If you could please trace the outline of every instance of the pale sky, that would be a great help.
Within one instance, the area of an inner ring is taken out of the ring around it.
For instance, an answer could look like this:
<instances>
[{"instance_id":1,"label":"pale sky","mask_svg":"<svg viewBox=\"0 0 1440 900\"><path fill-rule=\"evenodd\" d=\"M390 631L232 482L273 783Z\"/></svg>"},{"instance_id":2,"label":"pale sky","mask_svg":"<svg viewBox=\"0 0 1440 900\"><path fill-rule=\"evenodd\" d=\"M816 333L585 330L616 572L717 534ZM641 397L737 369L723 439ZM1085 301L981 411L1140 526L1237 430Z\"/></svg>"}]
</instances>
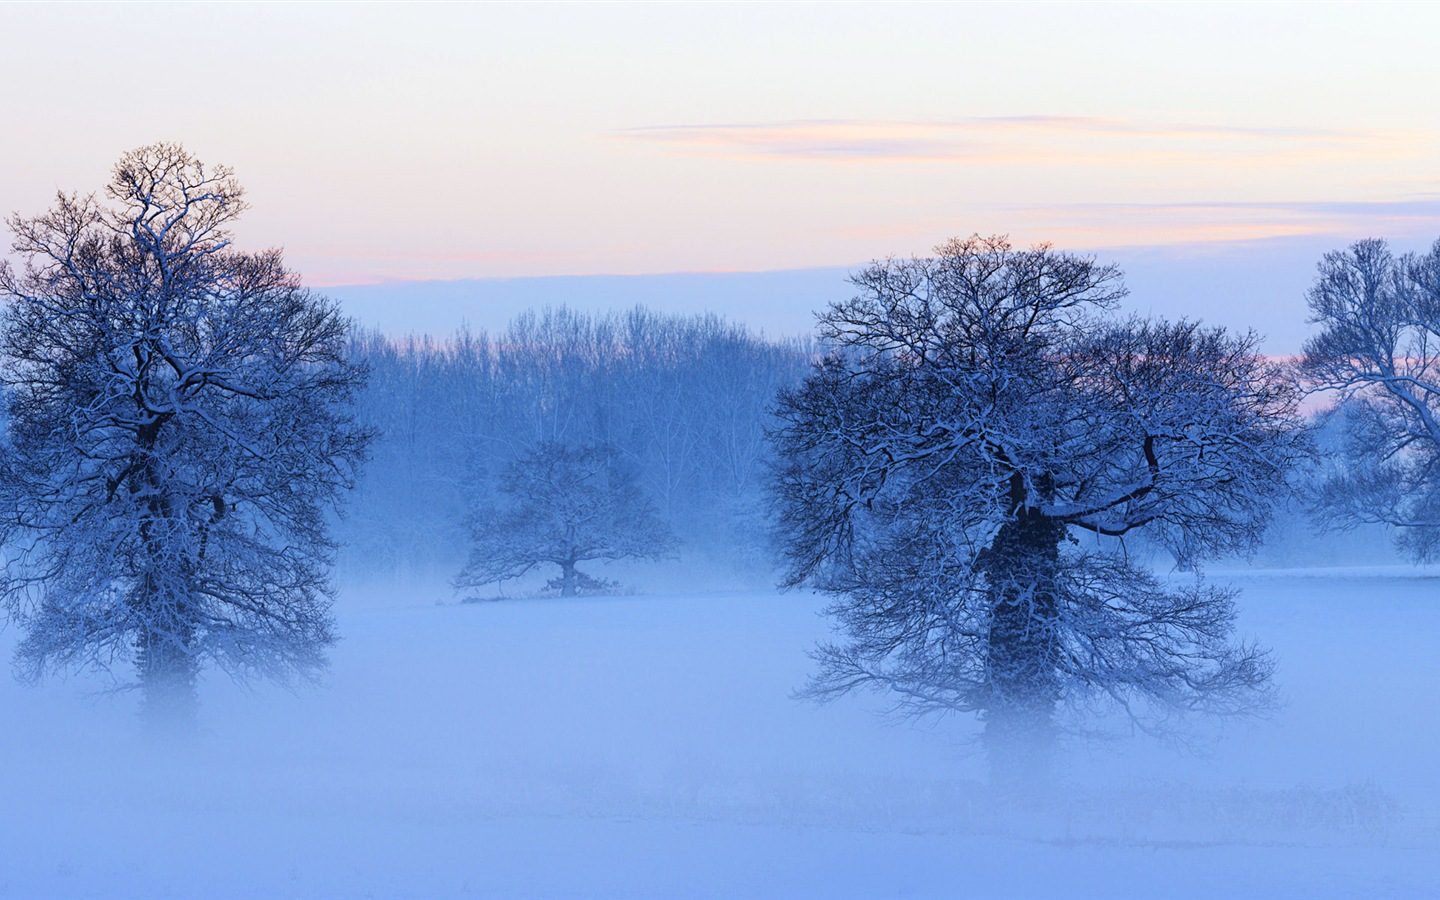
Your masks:
<instances>
[{"instance_id":1,"label":"pale sky","mask_svg":"<svg viewBox=\"0 0 1440 900\"><path fill-rule=\"evenodd\" d=\"M1079 250L1281 238L1434 240L1440 233L1440 4L740 4L152 4L0 4L4 142L0 142L0 212L40 213L57 190L98 190L123 151L159 140L179 140L204 160L233 166L253 206L237 231L243 247L279 246L312 285L331 286L403 280L761 270L850 265L883 256L922 254L947 237L980 231Z\"/></svg>"}]
</instances>

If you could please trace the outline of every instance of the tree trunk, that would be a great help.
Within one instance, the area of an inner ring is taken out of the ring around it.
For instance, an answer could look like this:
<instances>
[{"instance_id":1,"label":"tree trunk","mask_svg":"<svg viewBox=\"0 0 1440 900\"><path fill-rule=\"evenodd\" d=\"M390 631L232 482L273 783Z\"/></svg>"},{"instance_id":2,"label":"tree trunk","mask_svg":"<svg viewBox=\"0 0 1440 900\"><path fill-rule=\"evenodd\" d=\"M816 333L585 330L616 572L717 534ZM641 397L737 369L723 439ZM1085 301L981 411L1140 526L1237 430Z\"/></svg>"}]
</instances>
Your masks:
<instances>
[{"instance_id":1,"label":"tree trunk","mask_svg":"<svg viewBox=\"0 0 1440 900\"><path fill-rule=\"evenodd\" d=\"M137 665L142 696L140 714L147 728L155 732L187 732L193 729L198 711L198 698L196 690L198 668L192 652L189 628L182 625L175 629L147 628L137 639Z\"/></svg>"},{"instance_id":2,"label":"tree trunk","mask_svg":"<svg viewBox=\"0 0 1440 900\"><path fill-rule=\"evenodd\" d=\"M138 436L146 461L140 472L141 483L148 494L147 513L138 526L146 551L143 576L130 600L140 622L136 643L136 662L142 695L140 715L147 728L156 733L187 732L193 730L198 710L196 687L199 666L194 654L194 624L190 598L183 590L176 596L175 581L188 587L190 580L188 566L181 572L170 571L168 579L162 573L167 566L185 565L172 557L174 508L154 465L153 454L161 421L141 429Z\"/></svg>"},{"instance_id":3,"label":"tree trunk","mask_svg":"<svg viewBox=\"0 0 1440 900\"><path fill-rule=\"evenodd\" d=\"M572 597L576 596L577 590L577 573L575 561L566 561L561 563L562 567L561 597Z\"/></svg>"},{"instance_id":4,"label":"tree trunk","mask_svg":"<svg viewBox=\"0 0 1440 900\"><path fill-rule=\"evenodd\" d=\"M1012 495L1018 494L1014 517L1002 527L981 561L990 593L991 617L986 660L987 692L983 714L985 725L984 740L993 782L1015 788L1046 780L1054 739L1054 709L1060 693L1056 668L1059 658L1057 581L1060 543L1067 537L1065 524L1024 505L1023 485L1012 485Z\"/></svg>"}]
</instances>

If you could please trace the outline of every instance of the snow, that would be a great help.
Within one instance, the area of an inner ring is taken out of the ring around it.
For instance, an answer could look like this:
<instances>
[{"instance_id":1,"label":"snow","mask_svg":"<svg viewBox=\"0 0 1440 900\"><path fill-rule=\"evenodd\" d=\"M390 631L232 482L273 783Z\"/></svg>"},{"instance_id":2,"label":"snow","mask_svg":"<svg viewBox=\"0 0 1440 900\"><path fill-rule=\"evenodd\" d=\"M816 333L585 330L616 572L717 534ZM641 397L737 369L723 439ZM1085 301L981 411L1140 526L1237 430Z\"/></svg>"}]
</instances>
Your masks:
<instances>
[{"instance_id":1,"label":"snow","mask_svg":"<svg viewBox=\"0 0 1440 900\"><path fill-rule=\"evenodd\" d=\"M104 681L80 676L31 688L0 680L4 777L0 779L0 898L325 897L1415 897L1440 895L1440 656L1440 579L1433 570L1398 568L1215 572L1212 579L1242 586L1240 629L1275 648L1285 706L1270 720L1206 731L1199 756L1141 737L1071 744L1061 766L1062 789L1031 797L998 797L986 789L970 722L895 723L883 717L884 698L866 694L819 708L790 698L814 667L805 651L828 633L819 596L750 591L459 604L441 581L344 586L336 606L342 636L325 687L289 693L267 686L241 691L213 672L202 687L203 733L185 745L167 747L141 735L131 696L95 696ZM13 628L0 635L5 652L17 639Z\"/></svg>"}]
</instances>

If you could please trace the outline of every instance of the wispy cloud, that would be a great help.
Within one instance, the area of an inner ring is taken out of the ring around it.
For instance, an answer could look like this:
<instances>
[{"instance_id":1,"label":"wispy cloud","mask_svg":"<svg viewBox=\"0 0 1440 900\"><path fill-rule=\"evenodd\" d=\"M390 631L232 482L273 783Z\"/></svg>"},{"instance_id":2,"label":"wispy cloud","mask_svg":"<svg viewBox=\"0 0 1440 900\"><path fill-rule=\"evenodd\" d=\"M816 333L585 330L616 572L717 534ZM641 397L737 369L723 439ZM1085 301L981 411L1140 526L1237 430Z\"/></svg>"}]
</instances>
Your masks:
<instances>
[{"instance_id":1,"label":"wispy cloud","mask_svg":"<svg viewBox=\"0 0 1440 900\"><path fill-rule=\"evenodd\" d=\"M1117 237L1127 231L1158 236L1184 234L1187 240L1245 240L1271 237L1330 234L1339 235L1362 231L1376 235L1398 237L1433 235L1440 232L1440 197L1426 195L1389 201L1225 201L1213 202L1077 204L1030 208L1027 213L1062 230L1107 233ZM1127 223L1127 228L1116 229L1116 222Z\"/></svg>"},{"instance_id":2,"label":"wispy cloud","mask_svg":"<svg viewBox=\"0 0 1440 900\"><path fill-rule=\"evenodd\" d=\"M961 227L951 218L927 216L910 219L836 226L829 231L844 238L880 244L889 241L919 245L937 235L969 230L1005 230L1021 243L1036 240L1052 241L1063 246L1098 248L1103 247L1234 244L1278 238L1329 237L1342 241L1361 236L1433 240L1440 232L1440 195L1422 195L1390 201L1267 201L1140 203L996 204L970 209Z\"/></svg>"},{"instance_id":3,"label":"wispy cloud","mask_svg":"<svg viewBox=\"0 0 1440 900\"><path fill-rule=\"evenodd\" d=\"M1121 208L1160 208L1176 210L1254 211L1318 217L1332 216L1349 218L1371 216L1393 219L1416 219L1440 223L1440 195L1428 195L1415 198L1391 201L1305 201L1283 202L1222 202L1154 204L1123 204ZM1095 208L1114 208L1118 205L1106 204Z\"/></svg>"},{"instance_id":4,"label":"wispy cloud","mask_svg":"<svg viewBox=\"0 0 1440 900\"><path fill-rule=\"evenodd\" d=\"M614 138L650 144L676 151L715 154L733 158L849 162L943 162L1030 165L1041 163L1122 163L1138 161L1222 160L1229 158L1247 162L1315 157L1326 159L1380 158L1411 155L1432 149L1439 136L1432 132L1399 130L1262 127L1060 116L1014 116L927 121L871 120L802 120L782 122L678 125L628 129L611 133Z\"/></svg>"}]
</instances>

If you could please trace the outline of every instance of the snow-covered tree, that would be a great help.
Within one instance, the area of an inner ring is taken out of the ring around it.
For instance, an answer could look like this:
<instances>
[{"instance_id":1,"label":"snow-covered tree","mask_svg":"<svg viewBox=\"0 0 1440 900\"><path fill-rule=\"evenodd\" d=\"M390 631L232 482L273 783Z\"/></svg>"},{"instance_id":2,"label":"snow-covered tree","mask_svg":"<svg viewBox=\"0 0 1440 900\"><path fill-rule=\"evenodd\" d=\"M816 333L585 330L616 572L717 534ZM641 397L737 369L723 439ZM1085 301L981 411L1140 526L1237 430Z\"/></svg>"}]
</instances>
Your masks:
<instances>
[{"instance_id":1,"label":"snow-covered tree","mask_svg":"<svg viewBox=\"0 0 1440 900\"><path fill-rule=\"evenodd\" d=\"M510 464L500 480L499 491L506 499L500 507L482 506L469 519L473 543L469 562L455 580L457 589L473 588L520 576L541 565L558 565L561 575L549 585L567 597L602 584L576 567L581 562L632 558L661 559L673 552L676 540L630 474L620 465L615 450L603 445L572 446L546 441Z\"/></svg>"},{"instance_id":2,"label":"snow-covered tree","mask_svg":"<svg viewBox=\"0 0 1440 900\"><path fill-rule=\"evenodd\" d=\"M1339 402L1324 414L1329 431L1338 434L1338 452L1330 458L1312 497L1325 522L1341 529L1367 523L1396 527L1399 547L1418 562L1440 557L1440 240L1425 254L1394 255L1384 240L1368 239L1324 256L1307 300L1321 332L1306 343L1302 371L1311 390L1333 393Z\"/></svg>"},{"instance_id":3,"label":"snow-covered tree","mask_svg":"<svg viewBox=\"0 0 1440 900\"><path fill-rule=\"evenodd\" d=\"M364 371L346 361L347 324L332 303L307 291L274 250L250 254L233 249L227 227L246 207L230 169L204 165L178 145L161 143L132 151L119 160L103 198L62 194L47 214L9 219L24 271L0 263L0 354L8 419L0 476L0 533L7 555L0 596L23 630L16 670L29 680L56 669L134 665L147 719L193 718L197 674L209 662L240 678L255 674L282 679L316 673L333 638L328 573L332 552L324 517L351 482L369 435L350 418L349 404Z\"/></svg>"},{"instance_id":4,"label":"snow-covered tree","mask_svg":"<svg viewBox=\"0 0 1440 900\"><path fill-rule=\"evenodd\" d=\"M820 315L821 338L834 348L800 388L780 394L776 498L790 585L810 584L834 597L830 610L849 640L819 648L820 670L808 692L821 699L863 686L887 691L902 711L979 713L994 774L1006 780L1040 768L1055 733L1057 704L1079 709L1095 699L1112 699L1148 727L1179 711L1241 712L1261 700L1271 668L1265 651L1232 640L1232 593L1200 582L1172 584L1127 559L1121 538L1141 528L1162 529L1192 559L1249 548L1256 540L1302 442L1295 418L1296 391L1255 348L1256 339L1190 324L1111 319L1104 314L1124 293L1118 270L1042 246L1019 252L1002 239L976 237L939 246L936 258L878 263L851 279L860 293Z\"/></svg>"}]
</instances>

